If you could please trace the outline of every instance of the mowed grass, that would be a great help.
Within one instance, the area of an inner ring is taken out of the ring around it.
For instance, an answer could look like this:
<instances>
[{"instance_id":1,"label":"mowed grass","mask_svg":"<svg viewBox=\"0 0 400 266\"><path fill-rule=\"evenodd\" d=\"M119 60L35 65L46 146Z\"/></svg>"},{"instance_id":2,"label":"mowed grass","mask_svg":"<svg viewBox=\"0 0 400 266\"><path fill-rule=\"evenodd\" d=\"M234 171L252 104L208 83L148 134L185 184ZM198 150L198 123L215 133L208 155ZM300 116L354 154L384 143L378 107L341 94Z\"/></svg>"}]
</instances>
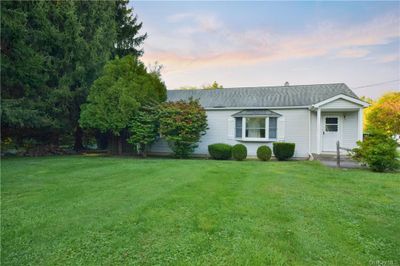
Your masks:
<instances>
[{"instance_id":1,"label":"mowed grass","mask_svg":"<svg viewBox=\"0 0 400 266\"><path fill-rule=\"evenodd\" d=\"M378 174L364 170L346 170L326 168L317 162L283 162L188 160L69 156L63 157L3 159L1 170L1 265L78 265L154 264L193 265L316 265L397 265L400 261L400 175L395 173Z\"/></svg>"}]
</instances>

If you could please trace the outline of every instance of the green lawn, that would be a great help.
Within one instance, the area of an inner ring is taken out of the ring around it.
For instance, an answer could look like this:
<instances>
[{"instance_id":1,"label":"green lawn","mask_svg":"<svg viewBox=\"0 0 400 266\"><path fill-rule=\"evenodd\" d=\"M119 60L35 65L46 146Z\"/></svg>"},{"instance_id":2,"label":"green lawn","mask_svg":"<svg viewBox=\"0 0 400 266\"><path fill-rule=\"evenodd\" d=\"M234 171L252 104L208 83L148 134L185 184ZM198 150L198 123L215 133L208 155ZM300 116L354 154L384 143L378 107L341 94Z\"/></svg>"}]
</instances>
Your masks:
<instances>
[{"instance_id":1,"label":"green lawn","mask_svg":"<svg viewBox=\"0 0 400 266\"><path fill-rule=\"evenodd\" d=\"M396 265L400 263L400 177L398 173L380 174L362 170L342 170L327 168L316 162L280 162L147 159L71 156L63 157L3 159L1 170L1 265L7 265L124 264L169 264L280 265L290 264L303 265L327 264L346 265Z\"/></svg>"}]
</instances>

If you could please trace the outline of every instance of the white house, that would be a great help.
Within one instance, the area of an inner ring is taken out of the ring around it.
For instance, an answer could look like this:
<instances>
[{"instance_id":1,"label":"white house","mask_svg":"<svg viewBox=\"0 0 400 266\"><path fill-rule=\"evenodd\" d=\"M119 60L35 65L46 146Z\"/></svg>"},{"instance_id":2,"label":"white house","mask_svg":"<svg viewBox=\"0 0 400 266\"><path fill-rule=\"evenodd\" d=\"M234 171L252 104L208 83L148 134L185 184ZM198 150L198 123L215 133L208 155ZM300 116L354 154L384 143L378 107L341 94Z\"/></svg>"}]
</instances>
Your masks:
<instances>
[{"instance_id":1,"label":"white house","mask_svg":"<svg viewBox=\"0 0 400 266\"><path fill-rule=\"evenodd\" d=\"M201 104L206 110L209 129L200 142L194 154L201 155L208 155L208 145L215 143L225 143L233 145L241 142L247 147L249 156L255 156L257 148L261 145L267 145L272 146L272 142L291 142L296 144L294 157L307 157L311 154L333 153L336 149L336 143L339 139L342 147L353 148L358 140L362 140L363 110L368 104L360 100L352 90L342 83L324 84L286 86L229 88L210 90L168 90L168 101L187 100L191 97L199 100ZM166 142L161 139L151 147L151 152L160 154L171 153Z\"/></svg>"}]
</instances>

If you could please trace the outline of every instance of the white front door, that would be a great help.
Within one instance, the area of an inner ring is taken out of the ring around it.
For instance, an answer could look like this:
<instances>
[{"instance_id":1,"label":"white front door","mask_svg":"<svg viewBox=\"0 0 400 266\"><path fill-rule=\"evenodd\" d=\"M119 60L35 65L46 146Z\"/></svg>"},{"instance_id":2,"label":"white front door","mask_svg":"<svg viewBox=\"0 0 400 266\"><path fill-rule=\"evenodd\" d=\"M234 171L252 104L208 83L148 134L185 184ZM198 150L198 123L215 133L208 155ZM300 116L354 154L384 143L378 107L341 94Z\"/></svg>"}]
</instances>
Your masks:
<instances>
[{"instance_id":1,"label":"white front door","mask_svg":"<svg viewBox=\"0 0 400 266\"><path fill-rule=\"evenodd\" d=\"M325 151L336 151L336 143L340 138L339 130L340 128L339 120L339 116L323 116L323 120L322 135L322 150Z\"/></svg>"}]
</instances>

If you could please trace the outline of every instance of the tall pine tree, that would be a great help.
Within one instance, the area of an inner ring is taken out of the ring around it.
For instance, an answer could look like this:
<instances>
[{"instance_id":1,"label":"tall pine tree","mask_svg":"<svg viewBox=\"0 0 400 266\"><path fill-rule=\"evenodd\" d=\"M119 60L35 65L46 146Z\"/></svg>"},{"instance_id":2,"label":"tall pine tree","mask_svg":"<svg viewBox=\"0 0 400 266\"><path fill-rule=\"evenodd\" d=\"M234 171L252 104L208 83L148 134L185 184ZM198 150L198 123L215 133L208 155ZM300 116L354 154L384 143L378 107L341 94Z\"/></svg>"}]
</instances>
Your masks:
<instances>
[{"instance_id":1,"label":"tall pine tree","mask_svg":"<svg viewBox=\"0 0 400 266\"><path fill-rule=\"evenodd\" d=\"M137 16L133 14L133 8L128 8L129 0L116 0L115 12L116 16L115 18L117 26L117 37L114 54L116 56L122 57L126 55L130 55L139 56L143 54L143 51L139 47L147 37L147 33L143 34L138 34L142 27L142 22L139 23Z\"/></svg>"},{"instance_id":2,"label":"tall pine tree","mask_svg":"<svg viewBox=\"0 0 400 266\"><path fill-rule=\"evenodd\" d=\"M1 93L2 137L9 136L19 140L27 137L48 142L57 143L60 135L75 135L75 149L82 149L82 132L78 123L81 103L85 103L89 88L98 77L105 63L114 56L129 54L139 55L142 51L137 48L147 36L137 34L142 26L127 5L128 1L51 1L1 1L1 85L2 89Z\"/></svg>"}]
</instances>

